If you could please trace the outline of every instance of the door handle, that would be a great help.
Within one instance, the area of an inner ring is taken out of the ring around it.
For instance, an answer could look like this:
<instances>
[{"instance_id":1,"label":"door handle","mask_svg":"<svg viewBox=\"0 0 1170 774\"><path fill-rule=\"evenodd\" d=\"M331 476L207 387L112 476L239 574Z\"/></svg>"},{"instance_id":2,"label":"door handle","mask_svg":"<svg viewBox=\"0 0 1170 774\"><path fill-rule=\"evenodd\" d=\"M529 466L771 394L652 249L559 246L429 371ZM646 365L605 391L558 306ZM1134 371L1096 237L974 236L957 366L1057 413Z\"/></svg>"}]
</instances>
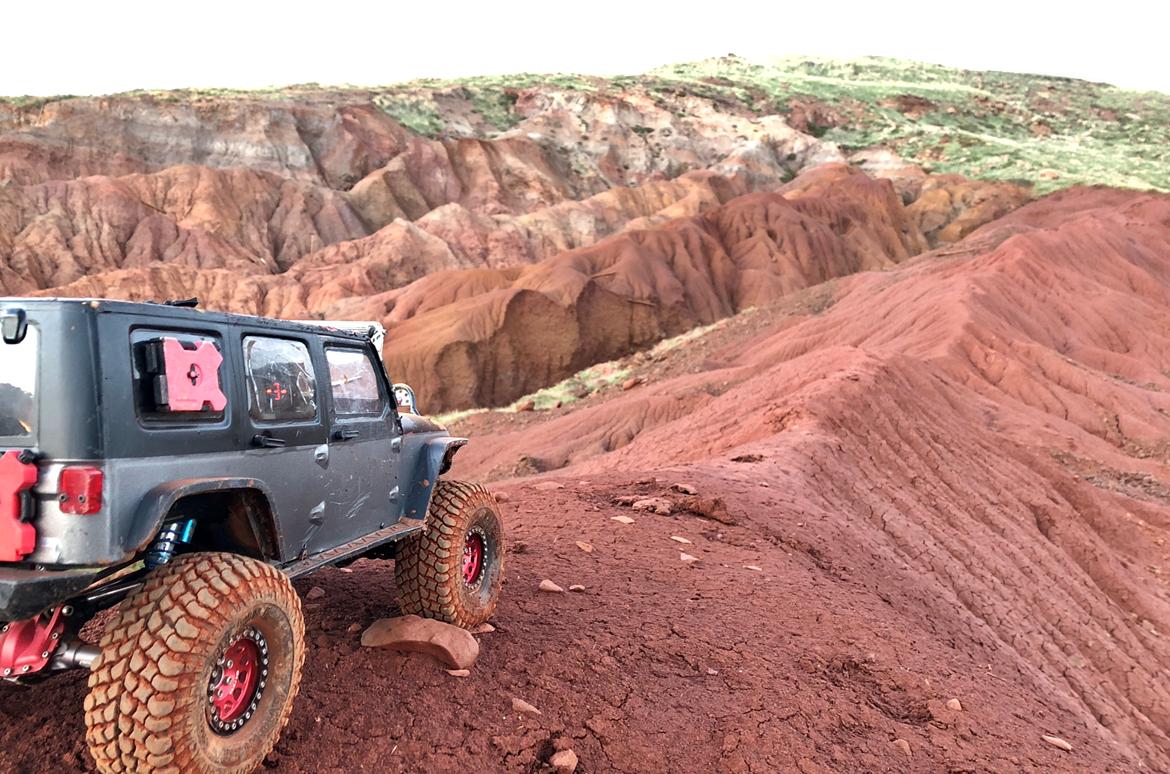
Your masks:
<instances>
[{"instance_id":1,"label":"door handle","mask_svg":"<svg viewBox=\"0 0 1170 774\"><path fill-rule=\"evenodd\" d=\"M254 445L266 448L279 448L287 445L287 441L281 438L277 438L266 434L257 434L253 436L252 441Z\"/></svg>"},{"instance_id":2,"label":"door handle","mask_svg":"<svg viewBox=\"0 0 1170 774\"><path fill-rule=\"evenodd\" d=\"M360 431L353 429L338 429L334 431L333 436L334 440L339 441L343 441L352 440L360 436Z\"/></svg>"}]
</instances>

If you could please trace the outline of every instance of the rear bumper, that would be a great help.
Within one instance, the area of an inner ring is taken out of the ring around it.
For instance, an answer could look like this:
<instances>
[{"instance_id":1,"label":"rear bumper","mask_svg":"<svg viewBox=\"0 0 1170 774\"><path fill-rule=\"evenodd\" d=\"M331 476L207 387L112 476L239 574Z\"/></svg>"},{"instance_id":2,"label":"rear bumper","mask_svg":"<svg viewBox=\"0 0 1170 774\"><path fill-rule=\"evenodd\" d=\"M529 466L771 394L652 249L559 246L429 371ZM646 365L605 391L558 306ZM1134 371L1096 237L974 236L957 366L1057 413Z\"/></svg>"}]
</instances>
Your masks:
<instances>
[{"instance_id":1,"label":"rear bumper","mask_svg":"<svg viewBox=\"0 0 1170 774\"><path fill-rule=\"evenodd\" d=\"M48 608L61 603L80 592L92 583L95 577L95 570L74 570L50 571L17 568L0 568L0 621L17 621L29 618Z\"/></svg>"}]
</instances>

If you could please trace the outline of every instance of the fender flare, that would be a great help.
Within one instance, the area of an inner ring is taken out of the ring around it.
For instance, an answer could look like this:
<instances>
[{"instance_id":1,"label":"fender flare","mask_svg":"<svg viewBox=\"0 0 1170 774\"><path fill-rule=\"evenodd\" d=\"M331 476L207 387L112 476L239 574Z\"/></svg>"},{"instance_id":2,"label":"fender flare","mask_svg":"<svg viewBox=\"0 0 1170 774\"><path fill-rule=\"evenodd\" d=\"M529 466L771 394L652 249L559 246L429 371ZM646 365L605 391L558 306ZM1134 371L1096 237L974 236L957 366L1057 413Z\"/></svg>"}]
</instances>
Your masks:
<instances>
[{"instance_id":1,"label":"fender flare","mask_svg":"<svg viewBox=\"0 0 1170 774\"><path fill-rule=\"evenodd\" d=\"M192 495L238 491L252 491L264 498L273 517L278 547L281 541L274 499L270 490L264 483L254 478L213 477L171 481L155 486L143 496L136 511L134 523L135 529L129 540L136 553L145 549L157 534L165 517L177 502Z\"/></svg>"},{"instance_id":2,"label":"fender flare","mask_svg":"<svg viewBox=\"0 0 1170 774\"><path fill-rule=\"evenodd\" d=\"M427 441L422 445L412 477L409 483L409 489L404 506L403 517L407 519L421 520L425 519L436 483L439 477L450 468L454 454L469 442L466 438L444 437Z\"/></svg>"}]
</instances>

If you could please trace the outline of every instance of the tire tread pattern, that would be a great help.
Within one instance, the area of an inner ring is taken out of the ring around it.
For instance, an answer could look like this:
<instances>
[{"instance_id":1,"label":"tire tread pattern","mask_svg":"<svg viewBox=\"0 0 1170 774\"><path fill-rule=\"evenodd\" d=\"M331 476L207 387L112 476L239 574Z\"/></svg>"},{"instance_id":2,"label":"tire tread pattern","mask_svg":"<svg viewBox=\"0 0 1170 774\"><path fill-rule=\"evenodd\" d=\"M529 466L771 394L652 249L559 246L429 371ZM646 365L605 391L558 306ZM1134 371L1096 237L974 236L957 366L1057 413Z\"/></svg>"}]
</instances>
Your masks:
<instances>
[{"instance_id":1,"label":"tire tread pattern","mask_svg":"<svg viewBox=\"0 0 1170 774\"><path fill-rule=\"evenodd\" d=\"M272 749L289 716L298 688L304 659L303 620L299 597L285 574L260 560L226 553L195 553L178 557L149 574L143 587L121 604L100 641L101 654L93 665L88 682L90 691L85 700L86 739L100 772L148 772L152 774L228 774L225 769L202 766L190 734L183 729L181 697L189 695L195 682L207 680L200 652L210 642L217 642L239 606L259 599L274 603L288 614L295 635L293 681L275 731L250 758L256 763L231 770L231 774L248 774Z\"/></svg>"},{"instance_id":2,"label":"tire tread pattern","mask_svg":"<svg viewBox=\"0 0 1170 774\"><path fill-rule=\"evenodd\" d=\"M428 512L426 529L401 541L396 554L395 573L402 612L439 620L465 628L471 628L487 620L493 612L494 602L487 610L470 610L463 603L458 589L462 581L462 536L472 515L482 506L490 507L498 516L500 507L488 490L480 484L456 481L439 480L436 484ZM497 584L503 584L503 551L499 550L496 559L501 565Z\"/></svg>"}]
</instances>

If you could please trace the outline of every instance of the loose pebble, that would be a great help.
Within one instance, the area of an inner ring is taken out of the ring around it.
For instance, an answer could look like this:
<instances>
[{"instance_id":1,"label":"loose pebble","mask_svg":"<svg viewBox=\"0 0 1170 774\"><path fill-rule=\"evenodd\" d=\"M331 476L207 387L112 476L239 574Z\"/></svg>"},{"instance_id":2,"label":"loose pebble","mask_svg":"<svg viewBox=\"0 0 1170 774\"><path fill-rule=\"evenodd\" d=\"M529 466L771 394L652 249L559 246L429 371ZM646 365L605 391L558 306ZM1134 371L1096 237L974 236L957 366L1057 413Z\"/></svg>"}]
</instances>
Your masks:
<instances>
[{"instance_id":1,"label":"loose pebble","mask_svg":"<svg viewBox=\"0 0 1170 774\"><path fill-rule=\"evenodd\" d=\"M1042 735L1041 737L1043 741L1052 746L1070 753L1073 749L1071 744L1065 740L1059 737L1047 735Z\"/></svg>"},{"instance_id":2,"label":"loose pebble","mask_svg":"<svg viewBox=\"0 0 1170 774\"><path fill-rule=\"evenodd\" d=\"M557 752L549 758L549 764L557 774L573 774L578 766L578 757L574 751L570 749L565 749Z\"/></svg>"},{"instance_id":3,"label":"loose pebble","mask_svg":"<svg viewBox=\"0 0 1170 774\"><path fill-rule=\"evenodd\" d=\"M673 535L669 537L673 541L683 544L692 544L692 541L682 536Z\"/></svg>"},{"instance_id":4,"label":"loose pebble","mask_svg":"<svg viewBox=\"0 0 1170 774\"><path fill-rule=\"evenodd\" d=\"M521 699L513 697L512 700L512 707L514 711L524 713L536 715L542 715L541 711L531 704Z\"/></svg>"},{"instance_id":5,"label":"loose pebble","mask_svg":"<svg viewBox=\"0 0 1170 774\"><path fill-rule=\"evenodd\" d=\"M543 579L538 587L541 592L554 593L560 593L564 592L564 589L554 582L548 579Z\"/></svg>"},{"instance_id":6,"label":"loose pebble","mask_svg":"<svg viewBox=\"0 0 1170 774\"><path fill-rule=\"evenodd\" d=\"M578 548L586 553L593 553L593 545L587 542L583 541L576 541L576 545Z\"/></svg>"},{"instance_id":7,"label":"loose pebble","mask_svg":"<svg viewBox=\"0 0 1170 774\"><path fill-rule=\"evenodd\" d=\"M633 524L634 520L632 518L622 515L611 517L611 520L624 524Z\"/></svg>"},{"instance_id":8,"label":"loose pebble","mask_svg":"<svg viewBox=\"0 0 1170 774\"><path fill-rule=\"evenodd\" d=\"M947 708L953 711L962 711L963 709L961 702L956 698L950 698L946 703Z\"/></svg>"}]
</instances>

